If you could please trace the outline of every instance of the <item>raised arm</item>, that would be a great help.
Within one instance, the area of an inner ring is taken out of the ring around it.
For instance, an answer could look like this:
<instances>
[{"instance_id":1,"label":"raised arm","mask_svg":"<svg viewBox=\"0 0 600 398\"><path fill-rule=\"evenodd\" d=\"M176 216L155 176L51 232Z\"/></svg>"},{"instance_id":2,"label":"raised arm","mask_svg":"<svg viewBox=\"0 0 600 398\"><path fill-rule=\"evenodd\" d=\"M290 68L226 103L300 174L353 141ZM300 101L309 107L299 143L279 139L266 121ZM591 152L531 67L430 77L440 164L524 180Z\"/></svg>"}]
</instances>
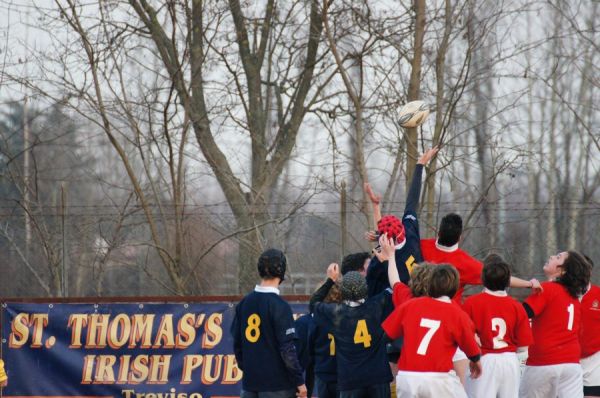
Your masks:
<instances>
[{"instance_id":1,"label":"raised arm","mask_svg":"<svg viewBox=\"0 0 600 398\"><path fill-rule=\"evenodd\" d=\"M381 195L377 195L372 189L369 183L364 183L364 189L370 200L372 205L373 216L374 222L374 229L377 230L378 226L378 222L382 219L380 204L381 199Z\"/></svg>"},{"instance_id":2,"label":"raised arm","mask_svg":"<svg viewBox=\"0 0 600 398\"><path fill-rule=\"evenodd\" d=\"M383 234L379 239L379 243L382 251L376 253L376 255L381 262L388 261L388 280L391 288L393 288L396 283L400 282L400 279L395 259L395 245L393 239L388 239L387 234Z\"/></svg>"},{"instance_id":3,"label":"raised arm","mask_svg":"<svg viewBox=\"0 0 600 398\"><path fill-rule=\"evenodd\" d=\"M329 292L329 291L339 277L339 265L336 263L332 263L328 266L327 273L327 279L313 294L310 299L309 304L309 310L312 314L315 304L323 301Z\"/></svg>"},{"instance_id":4,"label":"raised arm","mask_svg":"<svg viewBox=\"0 0 600 398\"><path fill-rule=\"evenodd\" d=\"M436 155L439 149L438 147L433 147L424 153L418 160L413 174L413 178L407 196L405 209L405 213L416 213L418 206L421 188L422 173L424 166L428 164L431 159Z\"/></svg>"}]
</instances>

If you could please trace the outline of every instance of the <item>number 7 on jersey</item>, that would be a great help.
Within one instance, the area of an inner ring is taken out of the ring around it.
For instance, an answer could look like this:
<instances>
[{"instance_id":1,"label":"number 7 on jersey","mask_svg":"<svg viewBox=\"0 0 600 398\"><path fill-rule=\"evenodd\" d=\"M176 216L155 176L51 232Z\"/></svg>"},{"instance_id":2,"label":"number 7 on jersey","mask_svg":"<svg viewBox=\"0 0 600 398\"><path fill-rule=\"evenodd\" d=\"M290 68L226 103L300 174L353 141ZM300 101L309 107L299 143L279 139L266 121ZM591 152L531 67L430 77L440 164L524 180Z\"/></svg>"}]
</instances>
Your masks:
<instances>
[{"instance_id":1,"label":"number 7 on jersey","mask_svg":"<svg viewBox=\"0 0 600 398\"><path fill-rule=\"evenodd\" d=\"M416 353L423 356L427 354L427 350L433 336L440 327L442 321L422 318L419 326L429 329L424 336L419 345Z\"/></svg>"}]
</instances>

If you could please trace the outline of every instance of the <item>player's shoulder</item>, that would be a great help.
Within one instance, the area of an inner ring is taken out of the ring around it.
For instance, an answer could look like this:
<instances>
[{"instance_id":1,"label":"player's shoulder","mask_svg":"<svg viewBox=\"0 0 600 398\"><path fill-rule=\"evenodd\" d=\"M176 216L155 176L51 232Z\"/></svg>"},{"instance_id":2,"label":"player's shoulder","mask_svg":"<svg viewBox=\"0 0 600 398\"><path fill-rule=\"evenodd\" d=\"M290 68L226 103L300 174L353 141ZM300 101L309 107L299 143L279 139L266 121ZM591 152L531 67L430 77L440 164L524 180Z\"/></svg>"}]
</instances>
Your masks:
<instances>
[{"instance_id":1,"label":"player's shoulder","mask_svg":"<svg viewBox=\"0 0 600 398\"><path fill-rule=\"evenodd\" d=\"M559 283L555 281L545 281L541 283L542 289L541 293L539 294L554 295L564 293L568 293L565 287Z\"/></svg>"},{"instance_id":2,"label":"player's shoulder","mask_svg":"<svg viewBox=\"0 0 600 398\"><path fill-rule=\"evenodd\" d=\"M591 284L589 291L585 295L589 294L594 297L600 297L600 286Z\"/></svg>"},{"instance_id":3,"label":"player's shoulder","mask_svg":"<svg viewBox=\"0 0 600 398\"><path fill-rule=\"evenodd\" d=\"M435 248L435 243L436 239L421 239L421 247L426 248Z\"/></svg>"}]
</instances>

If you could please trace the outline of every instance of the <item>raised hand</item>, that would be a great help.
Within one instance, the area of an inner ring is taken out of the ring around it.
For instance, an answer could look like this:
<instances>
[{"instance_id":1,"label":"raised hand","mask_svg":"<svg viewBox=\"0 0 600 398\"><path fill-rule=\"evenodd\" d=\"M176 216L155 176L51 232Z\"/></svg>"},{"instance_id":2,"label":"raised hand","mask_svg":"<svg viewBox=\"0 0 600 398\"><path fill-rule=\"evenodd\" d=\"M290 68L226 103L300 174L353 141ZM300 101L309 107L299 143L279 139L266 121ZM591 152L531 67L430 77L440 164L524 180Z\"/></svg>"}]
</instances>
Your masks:
<instances>
[{"instance_id":1,"label":"raised hand","mask_svg":"<svg viewBox=\"0 0 600 398\"><path fill-rule=\"evenodd\" d=\"M432 158L436 155L440 148L436 146L428 150L418 159L417 163L423 165L427 165Z\"/></svg>"},{"instance_id":2,"label":"raised hand","mask_svg":"<svg viewBox=\"0 0 600 398\"><path fill-rule=\"evenodd\" d=\"M379 204L381 200L381 195L377 195L372 189L369 183L364 183L364 189L368 196L370 200L373 204Z\"/></svg>"},{"instance_id":3,"label":"raised hand","mask_svg":"<svg viewBox=\"0 0 600 398\"><path fill-rule=\"evenodd\" d=\"M332 263L328 266L327 271L327 277L333 280L333 281L337 281L340 275L339 270L339 265L336 263Z\"/></svg>"}]
</instances>

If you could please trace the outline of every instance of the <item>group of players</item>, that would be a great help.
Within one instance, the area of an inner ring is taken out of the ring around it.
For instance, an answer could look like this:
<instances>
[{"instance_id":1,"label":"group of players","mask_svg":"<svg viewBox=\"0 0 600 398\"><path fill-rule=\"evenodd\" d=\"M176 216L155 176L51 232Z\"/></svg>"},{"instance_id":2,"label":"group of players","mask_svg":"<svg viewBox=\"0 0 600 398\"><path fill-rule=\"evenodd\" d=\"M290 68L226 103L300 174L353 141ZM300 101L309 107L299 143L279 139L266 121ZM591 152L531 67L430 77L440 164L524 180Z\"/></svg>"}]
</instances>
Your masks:
<instances>
[{"instance_id":1,"label":"group of players","mask_svg":"<svg viewBox=\"0 0 600 398\"><path fill-rule=\"evenodd\" d=\"M377 232L369 235L379 243L372 259L366 252L345 256L341 268L333 262L327 269L327 280L311 297L308 314L294 322L290 306L279 295L278 285L285 279L286 259L281 250L269 249L260 256L257 267L262 282L236 306L232 328L235 356L243 375L241 396L249 398L303 397L316 395L321 398L390 397L394 372L396 397L600 397L600 287L590 284L592 260L576 251L566 251L550 257L543 268L547 281L525 280L511 276L510 267L499 255L491 254L481 264L458 247L462 231L462 219L451 213L442 219L436 239L420 239L417 212L423 168L438 151L434 148L424 153L416 164L402 220L392 216L381 217L378 198L367 185L377 223ZM507 295L507 287L531 288L531 294L522 304ZM463 300L462 293L466 284L484 285L483 292ZM521 372L518 356L527 356L525 369Z\"/></svg>"}]
</instances>

